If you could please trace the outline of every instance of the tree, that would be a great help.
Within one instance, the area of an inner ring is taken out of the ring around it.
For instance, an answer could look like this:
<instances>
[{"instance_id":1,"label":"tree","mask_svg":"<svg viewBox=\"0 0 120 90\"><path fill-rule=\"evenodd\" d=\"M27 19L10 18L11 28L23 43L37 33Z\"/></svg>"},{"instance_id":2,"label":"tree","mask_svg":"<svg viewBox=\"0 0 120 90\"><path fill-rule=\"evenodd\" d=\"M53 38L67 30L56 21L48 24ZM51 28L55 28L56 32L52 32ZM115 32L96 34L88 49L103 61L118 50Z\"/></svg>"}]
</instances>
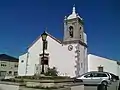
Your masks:
<instances>
[{"instance_id":1,"label":"tree","mask_svg":"<svg viewBox=\"0 0 120 90\"><path fill-rule=\"evenodd\" d=\"M56 67L52 67L54 68L48 68L48 71L44 74L47 76L58 76L58 72Z\"/></svg>"}]
</instances>

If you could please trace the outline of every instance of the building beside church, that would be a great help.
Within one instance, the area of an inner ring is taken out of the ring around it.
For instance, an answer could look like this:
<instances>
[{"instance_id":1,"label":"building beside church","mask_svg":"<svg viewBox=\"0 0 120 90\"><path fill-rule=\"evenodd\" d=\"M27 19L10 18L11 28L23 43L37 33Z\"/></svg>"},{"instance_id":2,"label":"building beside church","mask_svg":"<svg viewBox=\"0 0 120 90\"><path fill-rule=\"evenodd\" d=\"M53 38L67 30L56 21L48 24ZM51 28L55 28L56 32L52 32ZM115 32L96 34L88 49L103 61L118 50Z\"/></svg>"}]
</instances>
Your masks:
<instances>
[{"instance_id":1,"label":"building beside church","mask_svg":"<svg viewBox=\"0 0 120 90\"><path fill-rule=\"evenodd\" d=\"M4 78L11 77L18 75L18 58L13 57L5 54L0 54L0 79Z\"/></svg>"},{"instance_id":2,"label":"building beside church","mask_svg":"<svg viewBox=\"0 0 120 90\"><path fill-rule=\"evenodd\" d=\"M46 32L48 36L47 35L47 39L46 43L47 47L45 49L45 55L44 60L45 60L44 64L44 68L45 72L47 71L48 67L53 68L51 67L56 67L58 72L59 72L59 75L64 76L68 76L73 77L78 76L85 73L89 71L103 71L110 72L119 76L120 76L120 62L112 60L90 54L87 53L87 36L85 32L84 31L84 23L82 18L76 13L75 8L74 6L72 12L68 17L65 17L64 20L64 33L63 40L61 41L53 36L47 32ZM18 75L21 76L29 76L37 74L41 74L42 68L41 59L42 61L43 51L43 44L41 34L28 48L27 52L20 56L19 55L19 60ZM112 65L112 69L111 67Z\"/></svg>"},{"instance_id":3,"label":"building beside church","mask_svg":"<svg viewBox=\"0 0 120 90\"><path fill-rule=\"evenodd\" d=\"M112 73L120 77L120 61L110 59L98 56L92 54L88 54L88 72L91 71L103 71Z\"/></svg>"}]
</instances>

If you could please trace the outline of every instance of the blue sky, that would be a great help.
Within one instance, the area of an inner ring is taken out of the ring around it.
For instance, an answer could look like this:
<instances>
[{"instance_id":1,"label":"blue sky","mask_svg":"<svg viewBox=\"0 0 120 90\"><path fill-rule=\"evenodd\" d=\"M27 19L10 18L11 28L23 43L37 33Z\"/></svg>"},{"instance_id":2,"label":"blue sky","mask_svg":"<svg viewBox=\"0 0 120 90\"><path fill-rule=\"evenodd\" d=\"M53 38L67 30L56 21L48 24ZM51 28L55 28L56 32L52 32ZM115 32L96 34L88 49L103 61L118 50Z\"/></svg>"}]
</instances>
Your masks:
<instances>
[{"instance_id":1,"label":"blue sky","mask_svg":"<svg viewBox=\"0 0 120 90\"><path fill-rule=\"evenodd\" d=\"M0 42L1 40L0 47L0 53L4 53L17 57L27 50L25 49L44 31L47 26L49 33L58 38L62 38L63 36L63 20L65 15L68 15L67 16L71 13L73 5L74 3L76 6L76 10L82 18L84 18L85 25L84 27L86 32L88 36L88 49L89 53L91 53L105 57L113 59L118 60L120 59L120 40L119 42L120 34L120 1L118 0L0 0Z\"/></svg>"}]
</instances>

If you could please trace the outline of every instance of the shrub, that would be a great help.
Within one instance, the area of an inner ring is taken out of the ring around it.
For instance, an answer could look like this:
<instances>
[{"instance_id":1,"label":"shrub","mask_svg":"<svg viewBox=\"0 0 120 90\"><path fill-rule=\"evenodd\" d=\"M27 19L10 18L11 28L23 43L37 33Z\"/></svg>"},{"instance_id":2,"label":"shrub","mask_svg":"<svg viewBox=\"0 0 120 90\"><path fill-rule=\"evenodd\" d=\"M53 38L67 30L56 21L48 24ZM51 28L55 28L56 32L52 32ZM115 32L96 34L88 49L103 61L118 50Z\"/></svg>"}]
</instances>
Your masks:
<instances>
[{"instance_id":1,"label":"shrub","mask_svg":"<svg viewBox=\"0 0 120 90\"><path fill-rule=\"evenodd\" d=\"M57 67L52 67L54 68L48 68L48 71L44 74L47 76L58 76L58 72L56 68Z\"/></svg>"}]
</instances>

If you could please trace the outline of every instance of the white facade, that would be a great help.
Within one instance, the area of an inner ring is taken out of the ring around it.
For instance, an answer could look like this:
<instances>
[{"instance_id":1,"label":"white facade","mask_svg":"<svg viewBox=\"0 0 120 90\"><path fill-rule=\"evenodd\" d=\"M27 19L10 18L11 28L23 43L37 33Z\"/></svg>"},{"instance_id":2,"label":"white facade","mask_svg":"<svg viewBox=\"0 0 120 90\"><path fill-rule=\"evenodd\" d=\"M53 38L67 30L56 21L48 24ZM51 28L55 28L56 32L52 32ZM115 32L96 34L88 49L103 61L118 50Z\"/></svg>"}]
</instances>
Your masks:
<instances>
[{"instance_id":1,"label":"white facade","mask_svg":"<svg viewBox=\"0 0 120 90\"><path fill-rule=\"evenodd\" d=\"M76 45L80 50L80 51L84 50L85 49L84 46L80 46L79 44L70 44L74 47L73 48L70 52L68 49L68 45L64 45L59 42L58 42L52 38L48 35L47 39L48 43L48 48L46 52L47 53L49 53L49 67L57 67L58 72L59 70L59 75L64 75L71 76L71 77L75 76L75 71L77 70L75 66L76 66L76 57L74 57L78 54L74 52L78 49L76 49ZM26 76L30 75L34 75L36 73L35 66L36 65L40 64L40 58L39 54L41 54L42 48L42 41L41 36L28 50L29 55L28 56L27 58L27 53L19 57L19 62L18 75L21 76L28 75ZM81 59L80 63L82 66L80 71L79 72L79 73L83 73L86 68L85 69L84 62L85 57L84 59L85 55L86 57L85 53L82 53L81 51L80 55L81 55ZM78 71L80 67L78 65ZM23 61L24 59L24 63ZM87 49L86 50L87 52Z\"/></svg>"},{"instance_id":2,"label":"white facade","mask_svg":"<svg viewBox=\"0 0 120 90\"><path fill-rule=\"evenodd\" d=\"M118 76L120 76L120 66L117 61L112 60L101 57L95 55L89 54L88 57L88 71L98 71L98 67L101 67L99 66L103 67L103 71L112 73Z\"/></svg>"},{"instance_id":3,"label":"white facade","mask_svg":"<svg viewBox=\"0 0 120 90\"><path fill-rule=\"evenodd\" d=\"M27 62L27 53L24 54L20 56L19 57L19 62L18 71L18 75L23 76L27 75L26 74Z\"/></svg>"},{"instance_id":4,"label":"white facade","mask_svg":"<svg viewBox=\"0 0 120 90\"><path fill-rule=\"evenodd\" d=\"M68 16L69 17L64 19L64 34L63 41L60 41L48 33L47 39L48 45L47 44L47 49L45 52L48 58L49 62L48 62L49 64L48 65L44 65L45 67L44 69L46 72L48 67L53 68L51 67L56 67L59 72L59 75L66 76L74 77L80 75L89 71L98 71L98 67L100 66L104 68L102 69L107 72L110 72L116 75L120 76L120 62L118 65L118 62L97 56L91 54L87 55L87 36L85 32L84 31L82 20L83 20L75 11L75 7L73 7L73 13ZM21 76L26 76L24 75L30 76L36 74L40 74L41 72L41 56L40 56L43 52L42 53L43 45L42 39L40 36L28 49L26 53L20 56L19 59L18 75ZM73 34L72 36L71 34L71 29ZM67 49L69 48L73 48L71 50Z\"/></svg>"},{"instance_id":5,"label":"white facade","mask_svg":"<svg viewBox=\"0 0 120 90\"><path fill-rule=\"evenodd\" d=\"M73 11L71 15L69 15L67 19L64 20L64 37L63 41L60 41L51 35L47 33L48 34L47 39L48 44L47 46L47 50L45 50L45 54L47 55L49 62L48 62L49 64L47 65L43 65L45 66L44 70L46 71L48 67L53 68L51 67L56 67L59 73L59 75L62 75L74 77L76 76L84 73L87 72L87 36L84 32L83 25L81 22L82 20L78 14L76 14L75 9L75 7L73 7ZM27 75L27 76L36 74L40 74L41 72L42 65L41 64L41 57L43 46L42 47L43 43L41 37L39 37L28 49L27 53L19 57L19 63L18 74L19 76L23 76ZM72 33L71 31L72 29Z\"/></svg>"}]
</instances>

